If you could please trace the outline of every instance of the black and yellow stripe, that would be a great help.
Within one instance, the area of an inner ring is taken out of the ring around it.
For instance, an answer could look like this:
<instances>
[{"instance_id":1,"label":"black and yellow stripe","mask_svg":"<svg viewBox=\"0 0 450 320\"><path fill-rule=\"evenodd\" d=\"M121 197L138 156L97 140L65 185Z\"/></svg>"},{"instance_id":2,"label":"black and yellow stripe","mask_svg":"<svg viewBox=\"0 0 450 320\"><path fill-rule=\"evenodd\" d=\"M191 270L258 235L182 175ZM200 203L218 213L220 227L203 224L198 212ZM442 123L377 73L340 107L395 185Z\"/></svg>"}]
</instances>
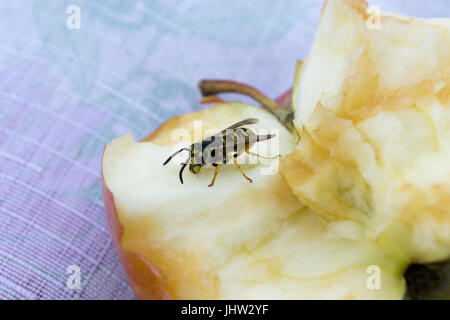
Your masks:
<instances>
[{"instance_id":1,"label":"black and yellow stripe","mask_svg":"<svg viewBox=\"0 0 450 320\"><path fill-rule=\"evenodd\" d=\"M217 134L206 138L200 142L192 144L189 149L185 148L181 149L168 158L162 165L165 165L177 154L184 150L189 151L190 155L187 162L182 163L182 167L179 173L181 183L183 183L182 174L185 167L189 164L189 170L195 174L199 174L201 167L207 164L215 166L216 168L213 180L209 186L213 185L221 164L225 164L228 158L232 157L235 164L246 179L252 182L252 180L245 175L240 167L236 162L236 158L244 152L260 157L262 157L249 151L250 148L257 142L271 139L275 135L257 135L251 130L242 126L244 125L257 123L259 120L254 118L241 121L223 130Z\"/></svg>"}]
</instances>

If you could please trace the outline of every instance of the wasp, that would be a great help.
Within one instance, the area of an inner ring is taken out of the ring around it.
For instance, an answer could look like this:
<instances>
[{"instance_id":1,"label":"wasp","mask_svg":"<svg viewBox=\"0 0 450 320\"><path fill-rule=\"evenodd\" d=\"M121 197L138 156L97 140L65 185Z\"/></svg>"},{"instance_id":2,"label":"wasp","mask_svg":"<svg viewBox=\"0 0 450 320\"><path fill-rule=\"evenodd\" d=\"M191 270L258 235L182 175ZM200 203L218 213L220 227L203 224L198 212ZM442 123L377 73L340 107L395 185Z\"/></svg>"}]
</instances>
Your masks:
<instances>
[{"instance_id":1,"label":"wasp","mask_svg":"<svg viewBox=\"0 0 450 320\"><path fill-rule=\"evenodd\" d=\"M215 167L214 177L208 187L212 187L214 184L221 165L225 164L232 158L235 165L246 180L253 182L243 171L237 162L236 158L245 152L250 155L266 159L274 159L280 157L279 155L275 157L265 157L248 150L257 142L264 141L273 138L276 134L258 135L251 130L243 126L258 123L258 119L252 118L246 119L234 124L214 135L206 138L199 142L194 143L188 148L183 148L177 151L168 158L163 164L164 166L179 153L185 151L189 152L189 156L185 162L181 164L182 166L179 172L179 179L183 185L183 171L188 164L191 173L198 175L202 167L208 164Z\"/></svg>"}]
</instances>

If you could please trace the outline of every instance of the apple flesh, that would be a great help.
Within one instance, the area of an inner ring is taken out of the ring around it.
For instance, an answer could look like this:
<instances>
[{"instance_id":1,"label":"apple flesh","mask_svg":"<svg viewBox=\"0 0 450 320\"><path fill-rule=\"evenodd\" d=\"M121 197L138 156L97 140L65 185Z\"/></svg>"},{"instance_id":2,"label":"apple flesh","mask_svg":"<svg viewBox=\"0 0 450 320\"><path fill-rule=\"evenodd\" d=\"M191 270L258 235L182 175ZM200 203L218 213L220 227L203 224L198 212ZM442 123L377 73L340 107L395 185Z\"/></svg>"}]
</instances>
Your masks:
<instances>
[{"instance_id":1,"label":"apple flesh","mask_svg":"<svg viewBox=\"0 0 450 320\"><path fill-rule=\"evenodd\" d=\"M152 264L146 257L139 253L124 249L121 244L124 228L117 214L113 194L105 184L102 173L102 181L105 209L109 228L112 239L120 260L123 266L132 287L135 293L139 298L144 299L165 300L170 299L170 295L167 290L167 282L155 265Z\"/></svg>"},{"instance_id":2,"label":"apple flesh","mask_svg":"<svg viewBox=\"0 0 450 320\"><path fill-rule=\"evenodd\" d=\"M279 153L284 156L294 150L297 137L291 133L270 113L260 108L238 103L222 103L205 110L171 119L142 142L135 142L130 135L114 140L105 148L102 164L106 209L113 238L131 284L139 298L217 299L399 299L403 297L405 286L402 276L405 266L396 258L384 254L376 244L365 239L361 228L355 223L347 221L328 222L299 202L279 173L264 175L261 170L277 160L241 166L255 183L248 183L233 165L225 165L220 171L214 187L208 188L214 168L203 168L198 178L187 171L183 186L178 179L179 164L187 155L182 156L169 165L162 166L163 161L179 146L171 135L185 129L192 134L195 121L202 121L205 136L207 130L217 131L245 118L256 117L261 121L250 128L254 129L277 129ZM381 289L373 290L368 282L370 275L366 272L371 265L379 269L382 281ZM185 135L181 135L185 143L190 143Z\"/></svg>"},{"instance_id":3,"label":"apple flesh","mask_svg":"<svg viewBox=\"0 0 450 320\"><path fill-rule=\"evenodd\" d=\"M381 14L381 29L367 28L367 2L354 0L330 0L325 3L317 35L308 58L297 67L291 101L288 93L275 101L278 106L293 106L295 110L294 124L301 136L300 142L269 112L244 104L220 103L209 109L171 119L143 141L137 143L128 135L115 140L106 146L102 163L105 203L110 229L121 260L137 296L144 299L322 299L401 299L405 291L404 270L413 262L427 263L448 259L450 255L450 186L450 150L449 21L445 19L424 20ZM187 144L200 139L211 129L218 131L238 121L251 117L260 118L260 123L252 128L277 129L279 153L283 154L280 171L269 175L261 174L266 162L242 166L255 183L249 184L231 164L221 168L214 188L207 188L213 174L213 168L204 168L198 177L185 172L185 185L180 185L178 178L179 164L188 155L183 155L164 168L161 163L180 146L176 138ZM201 134L193 134L197 119L204 125ZM377 272L381 287L377 291Z\"/></svg>"}]
</instances>

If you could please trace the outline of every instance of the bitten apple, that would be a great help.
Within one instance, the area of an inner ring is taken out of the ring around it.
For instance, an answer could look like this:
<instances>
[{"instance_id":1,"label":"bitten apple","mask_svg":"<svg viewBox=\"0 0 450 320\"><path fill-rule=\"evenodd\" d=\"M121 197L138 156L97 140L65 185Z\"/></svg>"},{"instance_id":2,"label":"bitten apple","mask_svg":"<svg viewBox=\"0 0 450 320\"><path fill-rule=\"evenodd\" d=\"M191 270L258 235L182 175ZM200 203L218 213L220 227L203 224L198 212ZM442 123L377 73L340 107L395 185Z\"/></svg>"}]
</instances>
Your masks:
<instances>
[{"instance_id":1,"label":"bitten apple","mask_svg":"<svg viewBox=\"0 0 450 320\"><path fill-rule=\"evenodd\" d=\"M172 134L184 129L192 133L195 121L202 121L205 136L208 129L220 130L242 119L253 117L261 121L251 129L275 129L278 133L279 152L283 157L294 149L298 137L291 133L270 113L260 108L238 103L222 103L205 110L171 119L142 142L134 142L130 134L115 140L106 146L102 163L106 206L110 227L122 262L138 297L143 298L210 299L341 299L402 298L405 286L402 276L405 266L394 257L386 256L376 244L364 239L361 228L356 223L345 221L329 223L299 202L278 172L264 176L262 169L271 163L241 164L254 183L248 183L234 166L227 164L219 174L213 188L207 188L213 173L213 168L203 170L198 177L186 173L183 186L178 179L179 163L162 167L163 161L179 146ZM371 265L380 272L382 284L378 291L371 285Z\"/></svg>"}]
</instances>

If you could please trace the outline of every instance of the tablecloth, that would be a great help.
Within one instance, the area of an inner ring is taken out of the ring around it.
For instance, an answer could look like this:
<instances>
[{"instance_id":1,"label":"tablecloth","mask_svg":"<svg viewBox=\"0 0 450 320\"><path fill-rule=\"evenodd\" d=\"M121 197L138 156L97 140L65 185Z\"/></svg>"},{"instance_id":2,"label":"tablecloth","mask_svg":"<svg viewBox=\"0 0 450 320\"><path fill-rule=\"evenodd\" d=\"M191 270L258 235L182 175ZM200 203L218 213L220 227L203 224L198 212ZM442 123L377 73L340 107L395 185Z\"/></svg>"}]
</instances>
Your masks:
<instances>
[{"instance_id":1,"label":"tablecloth","mask_svg":"<svg viewBox=\"0 0 450 320\"><path fill-rule=\"evenodd\" d=\"M0 299L135 299L117 256L108 231L102 197L100 173L101 157L105 142L129 132L140 140L166 120L176 115L201 108L198 103L200 95L196 85L199 80L206 78L232 79L254 85L273 98L291 86L296 60L305 58L312 41L323 1L303 0L250 0L240 1L218 0L116 0L69 0L15 0L0 2ZM450 16L450 5L448 0L395 1L371 1L383 10L425 17ZM81 281L74 282L74 275Z\"/></svg>"}]
</instances>

